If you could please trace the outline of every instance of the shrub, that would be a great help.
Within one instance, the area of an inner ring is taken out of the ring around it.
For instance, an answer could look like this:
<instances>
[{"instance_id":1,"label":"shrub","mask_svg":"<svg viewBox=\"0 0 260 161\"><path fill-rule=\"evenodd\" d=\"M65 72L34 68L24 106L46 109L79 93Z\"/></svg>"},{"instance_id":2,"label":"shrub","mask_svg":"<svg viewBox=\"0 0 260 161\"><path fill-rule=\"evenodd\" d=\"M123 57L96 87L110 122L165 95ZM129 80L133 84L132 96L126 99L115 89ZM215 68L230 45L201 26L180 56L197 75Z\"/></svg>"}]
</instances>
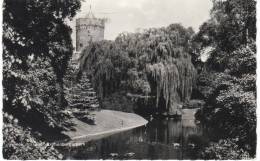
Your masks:
<instances>
[{"instance_id":1,"label":"shrub","mask_svg":"<svg viewBox=\"0 0 260 161\"><path fill-rule=\"evenodd\" d=\"M249 159L249 155L247 152L237 146L235 139L222 139L218 141L220 142L215 143L211 143L211 144L209 147L205 148L205 151L201 152L200 155L201 158L206 159L229 160L233 160L240 159L238 160L245 159Z\"/></svg>"},{"instance_id":2,"label":"shrub","mask_svg":"<svg viewBox=\"0 0 260 161\"><path fill-rule=\"evenodd\" d=\"M27 128L22 128L19 124L18 119L13 117L13 116L6 113L4 113L3 136L3 156L5 159L20 160L26 160L47 159L62 159L63 156L50 144L48 143L35 138L33 134L31 133L31 129Z\"/></svg>"}]
</instances>

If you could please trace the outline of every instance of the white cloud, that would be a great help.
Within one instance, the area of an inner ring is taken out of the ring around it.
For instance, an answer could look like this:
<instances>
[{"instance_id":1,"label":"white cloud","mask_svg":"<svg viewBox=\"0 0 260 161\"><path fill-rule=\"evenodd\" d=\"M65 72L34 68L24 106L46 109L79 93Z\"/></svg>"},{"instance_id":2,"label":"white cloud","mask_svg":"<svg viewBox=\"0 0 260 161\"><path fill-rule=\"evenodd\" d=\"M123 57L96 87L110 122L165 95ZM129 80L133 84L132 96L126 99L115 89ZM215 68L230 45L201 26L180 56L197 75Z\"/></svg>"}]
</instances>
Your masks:
<instances>
[{"instance_id":1,"label":"white cloud","mask_svg":"<svg viewBox=\"0 0 260 161\"><path fill-rule=\"evenodd\" d=\"M142 9L143 4L148 1L150 0L116 0L118 1L117 3L119 7L126 7L133 8Z\"/></svg>"}]
</instances>

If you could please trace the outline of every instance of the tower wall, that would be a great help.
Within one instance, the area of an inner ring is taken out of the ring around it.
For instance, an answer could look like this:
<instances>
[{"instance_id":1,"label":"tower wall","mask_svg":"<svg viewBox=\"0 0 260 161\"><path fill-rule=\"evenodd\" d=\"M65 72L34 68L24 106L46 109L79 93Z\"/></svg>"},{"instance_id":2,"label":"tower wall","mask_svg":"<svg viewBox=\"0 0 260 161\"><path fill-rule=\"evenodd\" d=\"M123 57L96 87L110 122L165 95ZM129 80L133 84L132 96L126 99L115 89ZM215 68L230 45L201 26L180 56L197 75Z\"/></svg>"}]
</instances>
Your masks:
<instances>
[{"instance_id":1,"label":"tower wall","mask_svg":"<svg viewBox=\"0 0 260 161\"><path fill-rule=\"evenodd\" d=\"M89 42L92 41L94 42L104 40L104 33L105 23L104 19L94 18L80 18L76 20L76 51L79 52L87 46L88 46Z\"/></svg>"}]
</instances>

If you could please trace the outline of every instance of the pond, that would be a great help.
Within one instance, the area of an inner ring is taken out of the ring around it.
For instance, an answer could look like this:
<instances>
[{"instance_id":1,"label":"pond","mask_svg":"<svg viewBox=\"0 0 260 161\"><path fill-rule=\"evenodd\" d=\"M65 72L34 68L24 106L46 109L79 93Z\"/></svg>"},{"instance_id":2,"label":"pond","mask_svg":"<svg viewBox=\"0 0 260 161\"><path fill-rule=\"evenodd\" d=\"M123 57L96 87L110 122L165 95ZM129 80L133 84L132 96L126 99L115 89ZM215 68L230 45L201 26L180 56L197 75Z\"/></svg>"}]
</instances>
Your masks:
<instances>
[{"instance_id":1,"label":"pond","mask_svg":"<svg viewBox=\"0 0 260 161\"><path fill-rule=\"evenodd\" d=\"M108 137L86 143L79 147L67 147L62 149L62 153L65 155L65 159L197 159L198 150L205 145L208 141L207 137L200 124L196 124L194 118L189 116L189 114L185 116L180 120L162 119L153 119L145 126L140 127L123 132L112 135ZM194 114L194 111L187 110L186 113L190 113Z\"/></svg>"}]
</instances>

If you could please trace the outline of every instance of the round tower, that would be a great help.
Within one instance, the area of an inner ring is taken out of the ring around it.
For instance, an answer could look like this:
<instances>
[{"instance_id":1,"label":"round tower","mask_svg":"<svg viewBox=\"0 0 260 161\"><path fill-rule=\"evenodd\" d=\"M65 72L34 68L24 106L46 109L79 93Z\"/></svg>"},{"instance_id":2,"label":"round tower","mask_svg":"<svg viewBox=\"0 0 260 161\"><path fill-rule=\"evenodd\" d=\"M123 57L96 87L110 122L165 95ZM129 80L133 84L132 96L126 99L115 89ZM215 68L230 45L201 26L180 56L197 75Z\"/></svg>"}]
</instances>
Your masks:
<instances>
[{"instance_id":1,"label":"round tower","mask_svg":"<svg viewBox=\"0 0 260 161\"><path fill-rule=\"evenodd\" d=\"M104 40L104 39L105 19L99 18L94 17L93 13L91 17L90 13L87 17L83 18L80 18L76 19L76 51L79 52L87 46L91 40L93 42Z\"/></svg>"}]
</instances>

